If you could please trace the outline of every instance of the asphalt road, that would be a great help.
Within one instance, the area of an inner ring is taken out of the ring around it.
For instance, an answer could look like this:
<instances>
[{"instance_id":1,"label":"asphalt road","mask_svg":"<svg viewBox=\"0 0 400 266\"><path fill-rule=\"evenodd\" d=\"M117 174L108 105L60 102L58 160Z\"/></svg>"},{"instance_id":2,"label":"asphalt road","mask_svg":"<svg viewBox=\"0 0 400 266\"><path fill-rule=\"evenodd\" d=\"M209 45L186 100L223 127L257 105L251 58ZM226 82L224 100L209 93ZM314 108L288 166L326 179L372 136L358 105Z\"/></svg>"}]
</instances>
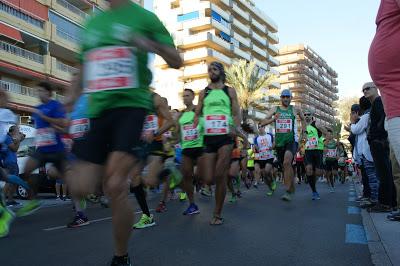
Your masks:
<instances>
[{"instance_id":1,"label":"asphalt road","mask_svg":"<svg viewBox=\"0 0 400 266\"><path fill-rule=\"evenodd\" d=\"M265 196L266 186L246 191L241 200L234 204L226 202L224 210L225 223L221 226L209 226L214 200L197 195L197 202L201 211L199 215L186 217L181 214L187 205L178 201L171 201L167 204L168 212L161 214L155 214L157 226L141 230L135 230L130 241L129 251L135 265L306 265L372 265L369 251L366 243L360 215L356 212L348 213L351 206L355 206L349 184L338 185L335 193L329 193L325 183L319 183L321 197L320 201L311 201L310 188L303 184L297 186L297 191L293 202L289 203L280 200L281 187L273 197ZM69 204L42 209L30 216L18 219L14 223L9 237L0 240L1 266L18 265L58 266L65 265L107 265L112 255L112 244L110 210L92 205L88 210L88 216L95 221L91 225L76 229L69 229L64 226L71 218L72 212ZM153 196L149 204L154 210L158 200Z\"/></svg>"}]
</instances>

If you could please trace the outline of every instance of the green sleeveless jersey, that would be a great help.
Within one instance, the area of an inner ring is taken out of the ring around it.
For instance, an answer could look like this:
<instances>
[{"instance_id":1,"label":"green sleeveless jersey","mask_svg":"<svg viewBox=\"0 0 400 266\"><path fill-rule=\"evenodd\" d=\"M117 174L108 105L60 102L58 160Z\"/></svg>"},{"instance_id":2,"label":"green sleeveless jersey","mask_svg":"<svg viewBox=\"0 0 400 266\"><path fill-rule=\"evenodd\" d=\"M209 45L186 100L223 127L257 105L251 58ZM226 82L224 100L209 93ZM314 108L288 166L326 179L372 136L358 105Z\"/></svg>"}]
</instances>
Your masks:
<instances>
[{"instance_id":1,"label":"green sleeveless jersey","mask_svg":"<svg viewBox=\"0 0 400 266\"><path fill-rule=\"evenodd\" d=\"M230 126L233 125L233 121L231 111L231 101L229 96L224 89L209 89L204 99L203 105L204 131L204 135L206 136L225 135L229 134Z\"/></svg>"},{"instance_id":2,"label":"green sleeveless jersey","mask_svg":"<svg viewBox=\"0 0 400 266\"><path fill-rule=\"evenodd\" d=\"M326 160L332 161L336 160L337 152L337 145L336 141L332 140L325 144L325 150Z\"/></svg>"},{"instance_id":3,"label":"green sleeveless jersey","mask_svg":"<svg viewBox=\"0 0 400 266\"><path fill-rule=\"evenodd\" d=\"M319 139L318 132L317 128L311 125L307 125L306 129L307 133L307 140L305 148L307 150L317 150L319 146Z\"/></svg>"},{"instance_id":4,"label":"green sleeveless jersey","mask_svg":"<svg viewBox=\"0 0 400 266\"><path fill-rule=\"evenodd\" d=\"M283 147L287 144L295 141L295 135L294 128L296 117L293 110L293 106L289 106L287 110L284 110L277 106L276 113L280 113L280 117L275 121L275 130L276 132L275 137L276 143L276 147Z\"/></svg>"},{"instance_id":5,"label":"green sleeveless jersey","mask_svg":"<svg viewBox=\"0 0 400 266\"><path fill-rule=\"evenodd\" d=\"M199 119L199 122L196 128L193 124L194 122L195 112L193 111L185 111L187 112L183 112L183 113L179 119L180 130L181 134L181 143L182 149L193 148L203 147L203 138L202 123L202 119Z\"/></svg>"}]
</instances>

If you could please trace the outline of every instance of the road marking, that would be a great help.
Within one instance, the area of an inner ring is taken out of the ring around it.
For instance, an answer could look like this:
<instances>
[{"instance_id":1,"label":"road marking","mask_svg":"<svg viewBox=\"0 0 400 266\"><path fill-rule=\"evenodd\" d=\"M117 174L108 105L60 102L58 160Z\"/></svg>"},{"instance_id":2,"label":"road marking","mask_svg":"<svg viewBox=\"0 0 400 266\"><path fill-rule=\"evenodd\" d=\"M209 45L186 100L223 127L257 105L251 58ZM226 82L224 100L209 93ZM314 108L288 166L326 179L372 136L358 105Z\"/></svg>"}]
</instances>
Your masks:
<instances>
[{"instance_id":1,"label":"road marking","mask_svg":"<svg viewBox=\"0 0 400 266\"><path fill-rule=\"evenodd\" d=\"M350 196L348 199L349 202L353 202L357 199L353 196Z\"/></svg>"},{"instance_id":2,"label":"road marking","mask_svg":"<svg viewBox=\"0 0 400 266\"><path fill-rule=\"evenodd\" d=\"M348 206L347 213L350 214L359 214L361 213L361 209L358 207L352 206Z\"/></svg>"},{"instance_id":3,"label":"road marking","mask_svg":"<svg viewBox=\"0 0 400 266\"><path fill-rule=\"evenodd\" d=\"M364 227L362 225L350 224L346 224L346 232L345 243L352 244L367 244L367 239Z\"/></svg>"},{"instance_id":4,"label":"road marking","mask_svg":"<svg viewBox=\"0 0 400 266\"><path fill-rule=\"evenodd\" d=\"M68 227L65 225L61 226L59 226L42 229L45 231L52 231L62 229L64 229ZM110 220L113 218L111 217L104 217L106 218L101 218L93 220L89 220L90 224L104 221ZM135 214L140 214L143 212L141 211L136 211ZM149 211L151 212L155 210L151 209Z\"/></svg>"}]
</instances>

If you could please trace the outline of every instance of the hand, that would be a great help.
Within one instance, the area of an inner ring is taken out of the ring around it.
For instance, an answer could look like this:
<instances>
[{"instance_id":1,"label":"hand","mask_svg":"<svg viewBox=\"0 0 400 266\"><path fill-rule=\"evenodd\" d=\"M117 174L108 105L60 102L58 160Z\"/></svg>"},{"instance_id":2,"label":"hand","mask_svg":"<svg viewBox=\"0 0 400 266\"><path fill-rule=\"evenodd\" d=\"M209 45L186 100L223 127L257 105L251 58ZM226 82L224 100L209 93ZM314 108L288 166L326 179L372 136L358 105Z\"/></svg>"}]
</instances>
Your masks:
<instances>
[{"instance_id":1,"label":"hand","mask_svg":"<svg viewBox=\"0 0 400 266\"><path fill-rule=\"evenodd\" d=\"M151 131L147 131L143 132L142 136L142 140L147 143L149 143L149 144L153 142L154 138L155 137L153 132Z\"/></svg>"},{"instance_id":2,"label":"hand","mask_svg":"<svg viewBox=\"0 0 400 266\"><path fill-rule=\"evenodd\" d=\"M355 124L357 120L358 116L356 113L352 112L350 116L350 122L353 124Z\"/></svg>"},{"instance_id":3,"label":"hand","mask_svg":"<svg viewBox=\"0 0 400 266\"><path fill-rule=\"evenodd\" d=\"M280 115L280 113L275 113L273 117L274 118L274 122L275 121L280 118L281 113Z\"/></svg>"},{"instance_id":4,"label":"hand","mask_svg":"<svg viewBox=\"0 0 400 266\"><path fill-rule=\"evenodd\" d=\"M344 125L344 129L349 132L351 131L351 124L347 124L349 125Z\"/></svg>"}]
</instances>

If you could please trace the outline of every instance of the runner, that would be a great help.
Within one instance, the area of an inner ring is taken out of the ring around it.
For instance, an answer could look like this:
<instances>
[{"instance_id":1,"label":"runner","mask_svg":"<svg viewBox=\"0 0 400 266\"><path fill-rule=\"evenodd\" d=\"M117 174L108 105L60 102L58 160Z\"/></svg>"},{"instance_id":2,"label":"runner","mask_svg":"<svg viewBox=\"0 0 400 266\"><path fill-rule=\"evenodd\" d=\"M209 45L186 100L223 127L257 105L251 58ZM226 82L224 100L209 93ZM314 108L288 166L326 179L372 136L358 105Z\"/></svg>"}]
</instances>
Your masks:
<instances>
[{"instance_id":1,"label":"runner","mask_svg":"<svg viewBox=\"0 0 400 266\"><path fill-rule=\"evenodd\" d=\"M325 129L314 120L312 113L309 109L304 112L305 121L307 125L304 133L306 134L305 155L305 164L307 179L310 186L312 190L312 200L319 200L320 196L316 189L317 175L321 172L322 162L322 158L319 149L319 145L322 134Z\"/></svg>"},{"instance_id":2,"label":"runner","mask_svg":"<svg viewBox=\"0 0 400 266\"><path fill-rule=\"evenodd\" d=\"M181 169L184 180L183 185L189 200L189 206L183 213L183 215L192 215L200 213L199 209L194 200L194 189L193 185L195 172L194 169L197 163L197 170L201 171L203 167L202 164L204 147L203 138L203 121L201 120L195 128L194 123L195 111L196 107L193 103L195 95L194 91L190 89L185 89L183 93L183 101L186 107L186 108L182 113L178 121L180 126L177 128L182 148L182 165ZM199 172L199 176L203 175Z\"/></svg>"},{"instance_id":3,"label":"runner","mask_svg":"<svg viewBox=\"0 0 400 266\"><path fill-rule=\"evenodd\" d=\"M137 163L141 133L146 112L152 104L150 88L151 73L147 66L149 52L159 54L172 68L180 68L182 61L167 30L155 15L129 0L110 0L110 9L90 18L84 27L80 58L84 66L80 68L84 83L79 77L71 88L75 95L66 100L67 107L72 105L82 92L80 84L84 84L85 91L89 94L88 114L90 119L90 129L84 142L77 147L77 155L80 160L74 167L73 174L69 175L71 192L79 197L93 192L97 182L103 182L106 194L110 197L114 238L115 254L110 265L131 265L127 250L133 221L133 212L132 207L128 200L128 174ZM115 70L114 66L122 66Z\"/></svg>"},{"instance_id":4,"label":"runner","mask_svg":"<svg viewBox=\"0 0 400 266\"><path fill-rule=\"evenodd\" d=\"M41 82L38 86L38 93L41 104L34 109L32 111L36 129L36 137L35 139L37 148L34 154L30 156L25 165L24 174L24 179L29 181L32 189L29 192L29 200L22 208L17 211L17 216L26 216L38 210L41 206L41 202L35 198L37 190L37 180L29 179L33 171L41 166L43 166L47 163L53 163L59 174L62 180L65 172L66 160L65 148L61 138L61 133L65 131L68 126L68 122L65 111L61 103L52 99L53 89L49 83Z\"/></svg>"},{"instance_id":5,"label":"runner","mask_svg":"<svg viewBox=\"0 0 400 266\"><path fill-rule=\"evenodd\" d=\"M325 161L326 157L324 155L324 148L325 138L323 133L322 135L318 140L318 148L317 148L320 158L320 167L316 174L318 181L318 176L320 177L320 181L322 181L326 180L326 165Z\"/></svg>"},{"instance_id":6,"label":"runner","mask_svg":"<svg viewBox=\"0 0 400 266\"><path fill-rule=\"evenodd\" d=\"M240 166L242 151L244 149L243 140L238 137L235 138L234 147L232 151L230 166L227 183L228 189L231 194L231 197L229 201L232 203L236 202L238 196L234 186L235 185L239 184L240 187L240 179L239 177L241 165Z\"/></svg>"},{"instance_id":7,"label":"runner","mask_svg":"<svg viewBox=\"0 0 400 266\"><path fill-rule=\"evenodd\" d=\"M304 143L302 143L299 150L296 154L296 159L295 157L296 165L296 169L298 181L298 184L301 184L301 182L303 179L305 183L309 183L308 182L305 177L305 173L304 156L305 152Z\"/></svg>"},{"instance_id":8,"label":"runner","mask_svg":"<svg viewBox=\"0 0 400 266\"><path fill-rule=\"evenodd\" d=\"M347 158L346 150L344 144L341 142L339 142L338 145L338 152L339 158L338 163L340 180L342 184L344 184L346 180L347 174L346 162Z\"/></svg>"},{"instance_id":9,"label":"runner","mask_svg":"<svg viewBox=\"0 0 400 266\"><path fill-rule=\"evenodd\" d=\"M326 165L326 176L327 182L330 188L330 192L332 193L334 192L334 188L335 178L337 176L338 166L338 161L339 157L338 150L338 145L337 141L333 139L333 133L331 129L327 129L326 136L324 152Z\"/></svg>"},{"instance_id":10,"label":"runner","mask_svg":"<svg viewBox=\"0 0 400 266\"><path fill-rule=\"evenodd\" d=\"M241 122L241 116L236 93L234 89L225 85L225 79L226 79L224 67L220 62L212 62L208 68L208 72L211 82L206 89L201 92L199 98L199 103L196 109L195 122L195 126L198 125L200 116L203 115L205 124L204 128L205 135L204 139L205 147L206 179L208 181L215 177L216 183L216 188L215 195L216 203L212 219L210 225L223 225L222 210L226 193L226 188L230 159L233 146L233 142L232 135L239 134L245 139L240 126Z\"/></svg>"},{"instance_id":11,"label":"runner","mask_svg":"<svg viewBox=\"0 0 400 266\"><path fill-rule=\"evenodd\" d=\"M258 135L254 141L255 149L258 155L255 161L255 179L259 181L262 175L265 182L268 186L270 190L266 194L271 197L276 189L276 183L272 176L273 163L274 159L273 150L273 142L274 142L272 134L265 132L265 127L260 125L258 131Z\"/></svg>"},{"instance_id":12,"label":"runner","mask_svg":"<svg viewBox=\"0 0 400 266\"><path fill-rule=\"evenodd\" d=\"M267 114L265 120L261 121L261 125L267 125L275 122L275 146L279 163L283 166L283 170L284 182L286 187L286 191L281 199L285 201L291 201L295 191L294 182L294 173L292 165L293 160L298 148L298 144L299 138L297 128L297 115L299 115L304 132L304 118L302 112L290 104L292 97L290 90L286 89L281 92L281 105L277 107L273 107Z\"/></svg>"}]
</instances>

